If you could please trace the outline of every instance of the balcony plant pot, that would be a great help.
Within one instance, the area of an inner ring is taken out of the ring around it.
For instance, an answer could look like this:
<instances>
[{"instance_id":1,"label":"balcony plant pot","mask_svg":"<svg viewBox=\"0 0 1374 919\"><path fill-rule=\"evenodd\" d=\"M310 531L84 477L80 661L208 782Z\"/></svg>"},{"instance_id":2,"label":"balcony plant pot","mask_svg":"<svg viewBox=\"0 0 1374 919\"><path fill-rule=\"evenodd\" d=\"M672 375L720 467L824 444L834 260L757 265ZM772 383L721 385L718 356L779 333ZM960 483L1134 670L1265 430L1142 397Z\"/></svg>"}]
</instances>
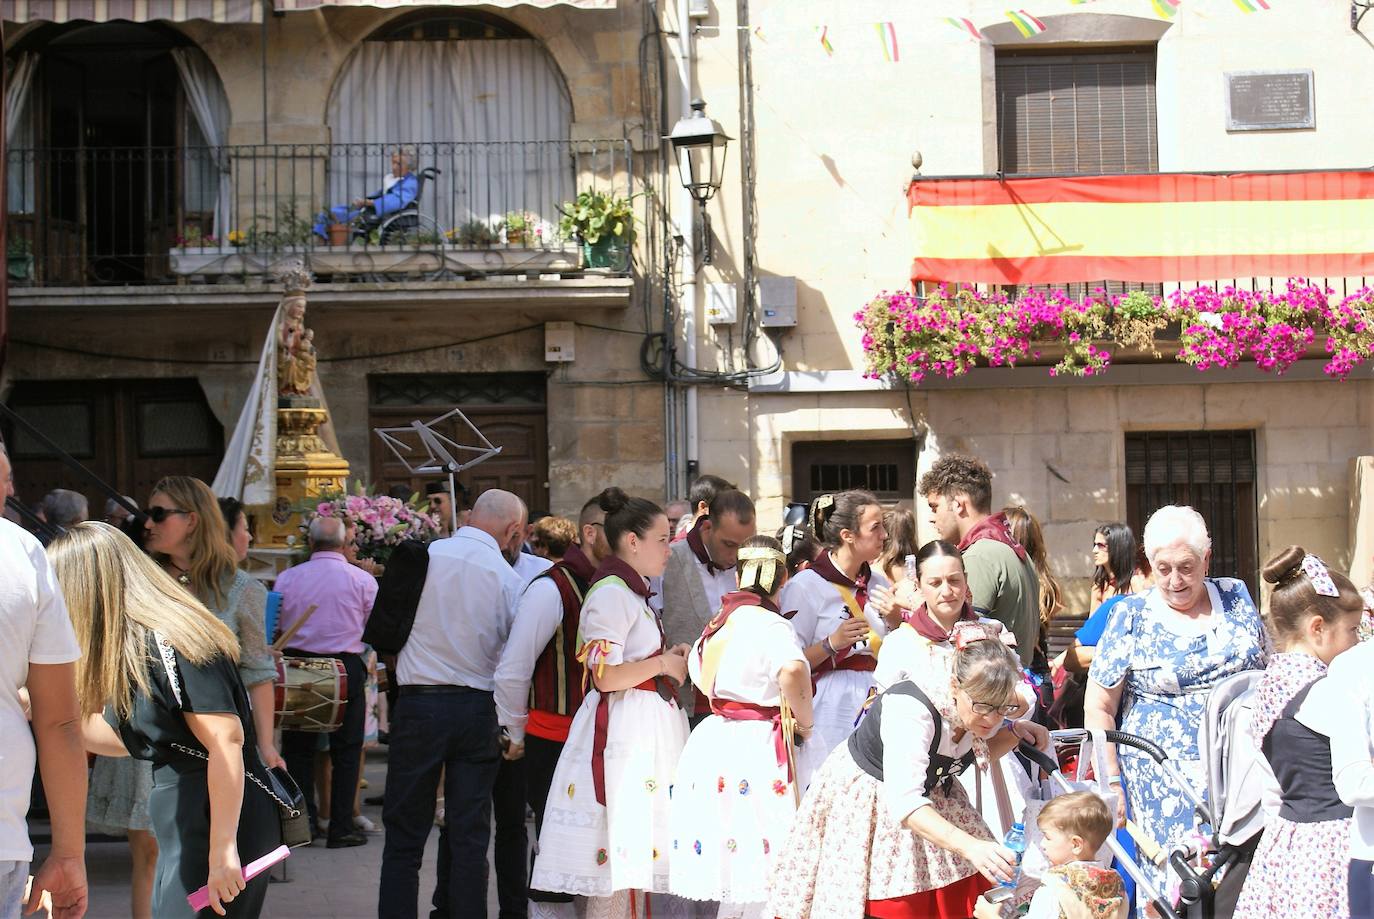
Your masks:
<instances>
[{"instance_id":1,"label":"balcony plant pot","mask_svg":"<svg viewBox=\"0 0 1374 919\"><path fill-rule=\"evenodd\" d=\"M30 254L12 254L7 256L7 275L9 279L19 281L32 280L34 272L34 256Z\"/></svg>"},{"instance_id":2,"label":"balcony plant pot","mask_svg":"<svg viewBox=\"0 0 1374 919\"><path fill-rule=\"evenodd\" d=\"M347 246L350 232L350 226L345 223L336 223L329 224L328 229L328 240L330 246L338 247Z\"/></svg>"},{"instance_id":3,"label":"balcony plant pot","mask_svg":"<svg viewBox=\"0 0 1374 919\"><path fill-rule=\"evenodd\" d=\"M583 243L583 258L585 267L619 270L624 270L627 251L626 239L608 235L600 237L596 243Z\"/></svg>"}]
</instances>

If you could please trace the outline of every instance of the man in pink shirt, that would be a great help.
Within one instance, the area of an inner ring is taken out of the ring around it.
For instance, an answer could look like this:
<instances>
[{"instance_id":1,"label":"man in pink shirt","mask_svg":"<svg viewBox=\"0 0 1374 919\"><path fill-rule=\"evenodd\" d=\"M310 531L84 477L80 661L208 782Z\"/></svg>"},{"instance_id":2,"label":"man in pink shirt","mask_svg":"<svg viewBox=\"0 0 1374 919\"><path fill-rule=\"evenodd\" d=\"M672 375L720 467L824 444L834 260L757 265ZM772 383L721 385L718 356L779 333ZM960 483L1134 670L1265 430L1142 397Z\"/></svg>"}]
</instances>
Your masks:
<instances>
[{"instance_id":1,"label":"man in pink shirt","mask_svg":"<svg viewBox=\"0 0 1374 919\"><path fill-rule=\"evenodd\" d=\"M313 604L317 609L295 634L284 654L289 657L325 657L341 659L346 669L348 698L342 726L329 735L332 776L326 845L332 849L366 844L367 837L353 826L354 801L359 778L365 722L365 670L361 637L377 593L377 580L349 562L343 551L352 535L340 518L317 517L310 523L309 538L312 551L310 560L285 571L277 578L274 589L282 595L281 628L283 633L291 628ZM304 792L313 820L319 820L314 799L313 762L318 734L284 730L281 749L289 771Z\"/></svg>"}]
</instances>

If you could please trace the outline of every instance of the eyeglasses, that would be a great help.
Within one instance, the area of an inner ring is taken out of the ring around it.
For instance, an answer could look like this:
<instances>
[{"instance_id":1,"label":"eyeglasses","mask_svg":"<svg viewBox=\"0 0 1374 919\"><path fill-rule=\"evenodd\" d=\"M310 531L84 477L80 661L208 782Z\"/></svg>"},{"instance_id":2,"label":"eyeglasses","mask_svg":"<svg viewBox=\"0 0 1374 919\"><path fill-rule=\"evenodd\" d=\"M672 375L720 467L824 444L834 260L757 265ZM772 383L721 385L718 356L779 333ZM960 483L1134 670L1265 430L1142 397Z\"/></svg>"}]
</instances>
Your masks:
<instances>
[{"instance_id":1,"label":"eyeglasses","mask_svg":"<svg viewBox=\"0 0 1374 919\"><path fill-rule=\"evenodd\" d=\"M976 701L969 697L970 706L975 714L982 716L997 714L1007 717L1020 713L1022 709L1021 704L996 705L991 703Z\"/></svg>"},{"instance_id":2,"label":"eyeglasses","mask_svg":"<svg viewBox=\"0 0 1374 919\"><path fill-rule=\"evenodd\" d=\"M150 506L146 512L149 519L156 524L160 524L166 521L170 517L176 515L188 515L190 512L186 510L156 506Z\"/></svg>"}]
</instances>

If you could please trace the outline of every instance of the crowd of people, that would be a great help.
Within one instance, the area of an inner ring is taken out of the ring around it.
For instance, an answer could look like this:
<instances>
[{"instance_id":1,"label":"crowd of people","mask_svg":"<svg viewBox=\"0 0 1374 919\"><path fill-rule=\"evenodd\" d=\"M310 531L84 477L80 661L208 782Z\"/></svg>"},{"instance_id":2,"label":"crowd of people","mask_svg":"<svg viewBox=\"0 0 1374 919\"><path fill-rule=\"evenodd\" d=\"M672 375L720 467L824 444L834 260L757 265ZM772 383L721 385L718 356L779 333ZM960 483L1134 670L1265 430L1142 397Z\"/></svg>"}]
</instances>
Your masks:
<instances>
[{"instance_id":1,"label":"crowd of people","mask_svg":"<svg viewBox=\"0 0 1374 919\"><path fill-rule=\"evenodd\" d=\"M9 637L2 666L5 743L15 760L0 807L0 917L22 903L32 854L23 820L36 761L54 830L51 853L30 884L58 917L85 913L85 828L125 832L133 855L132 916L197 916L187 897L204 886L215 915L259 916L267 895L266 874L245 881L242 866L294 839L287 817L295 785L315 836L331 849L367 845L372 825L358 813L369 689L384 672L387 754L378 916L417 917L422 857L433 827L440 828L432 917L487 916L490 846L501 916L881 917L1145 917L1178 888L1165 854L1201 838L1193 801L1210 790L1204 725L1213 691L1251 672L1248 740L1264 816L1217 873L1215 916L1374 916L1374 694L1367 595L1317 557L1291 546L1262 569L1271 589L1263 616L1243 580L1213 576L1207 522L1189 506L1160 507L1140 533L1113 521L1092 530L1092 609L1070 645L1053 657L1048 638L1070 600L1048 563L1040 523L1022 506L994 509L992 471L975 457L945 455L922 476L917 491L935 537L921 545L915 515L858 489L819 496L801 521L764 535L751 497L720 477L701 476L685 501L665 507L612 486L587 499L576 520L532 513L516 494L489 488L470 501L441 482L426 490L443 538L399 547L383 568L358 558L353 521L320 515L308 523L309 557L275 577L281 613L268 622L269 591L241 568L251 540L245 509L189 476L159 480L137 518L124 498L92 522L80 494L55 491L41 502L47 547L8 521L0 524L0 607ZM347 689L329 732L275 729L281 659L335 661ZM1074 792L1046 796L1031 749L1062 756L1050 727L1131 733L1158 747L1166 765L1137 747L1107 745ZM1038 868L1024 873L1009 827L1033 841ZM12 490L8 458L0 448L0 497Z\"/></svg>"}]
</instances>

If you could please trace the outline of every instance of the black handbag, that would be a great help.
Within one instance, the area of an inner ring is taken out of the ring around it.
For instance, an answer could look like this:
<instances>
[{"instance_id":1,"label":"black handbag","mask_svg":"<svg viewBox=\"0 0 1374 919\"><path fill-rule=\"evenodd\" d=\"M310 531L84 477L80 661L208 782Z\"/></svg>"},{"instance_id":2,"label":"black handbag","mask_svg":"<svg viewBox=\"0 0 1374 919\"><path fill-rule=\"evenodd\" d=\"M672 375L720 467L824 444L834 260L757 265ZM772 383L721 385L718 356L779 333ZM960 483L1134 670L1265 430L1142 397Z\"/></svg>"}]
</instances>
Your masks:
<instances>
[{"instance_id":1,"label":"black handbag","mask_svg":"<svg viewBox=\"0 0 1374 919\"><path fill-rule=\"evenodd\" d=\"M262 784L252 772L246 773L248 777L261 787L277 803L281 829L282 843L291 848L307 846L312 843L312 834L305 795L284 767L273 767L265 770L267 782Z\"/></svg>"},{"instance_id":2,"label":"black handbag","mask_svg":"<svg viewBox=\"0 0 1374 919\"><path fill-rule=\"evenodd\" d=\"M277 807L283 844L291 848L307 846L312 843L312 833L304 795L295 781L283 767L265 768L266 782L245 766L245 777L258 787L274 801ZM205 752L174 743L172 748L199 759L208 760L208 756Z\"/></svg>"}]
</instances>

